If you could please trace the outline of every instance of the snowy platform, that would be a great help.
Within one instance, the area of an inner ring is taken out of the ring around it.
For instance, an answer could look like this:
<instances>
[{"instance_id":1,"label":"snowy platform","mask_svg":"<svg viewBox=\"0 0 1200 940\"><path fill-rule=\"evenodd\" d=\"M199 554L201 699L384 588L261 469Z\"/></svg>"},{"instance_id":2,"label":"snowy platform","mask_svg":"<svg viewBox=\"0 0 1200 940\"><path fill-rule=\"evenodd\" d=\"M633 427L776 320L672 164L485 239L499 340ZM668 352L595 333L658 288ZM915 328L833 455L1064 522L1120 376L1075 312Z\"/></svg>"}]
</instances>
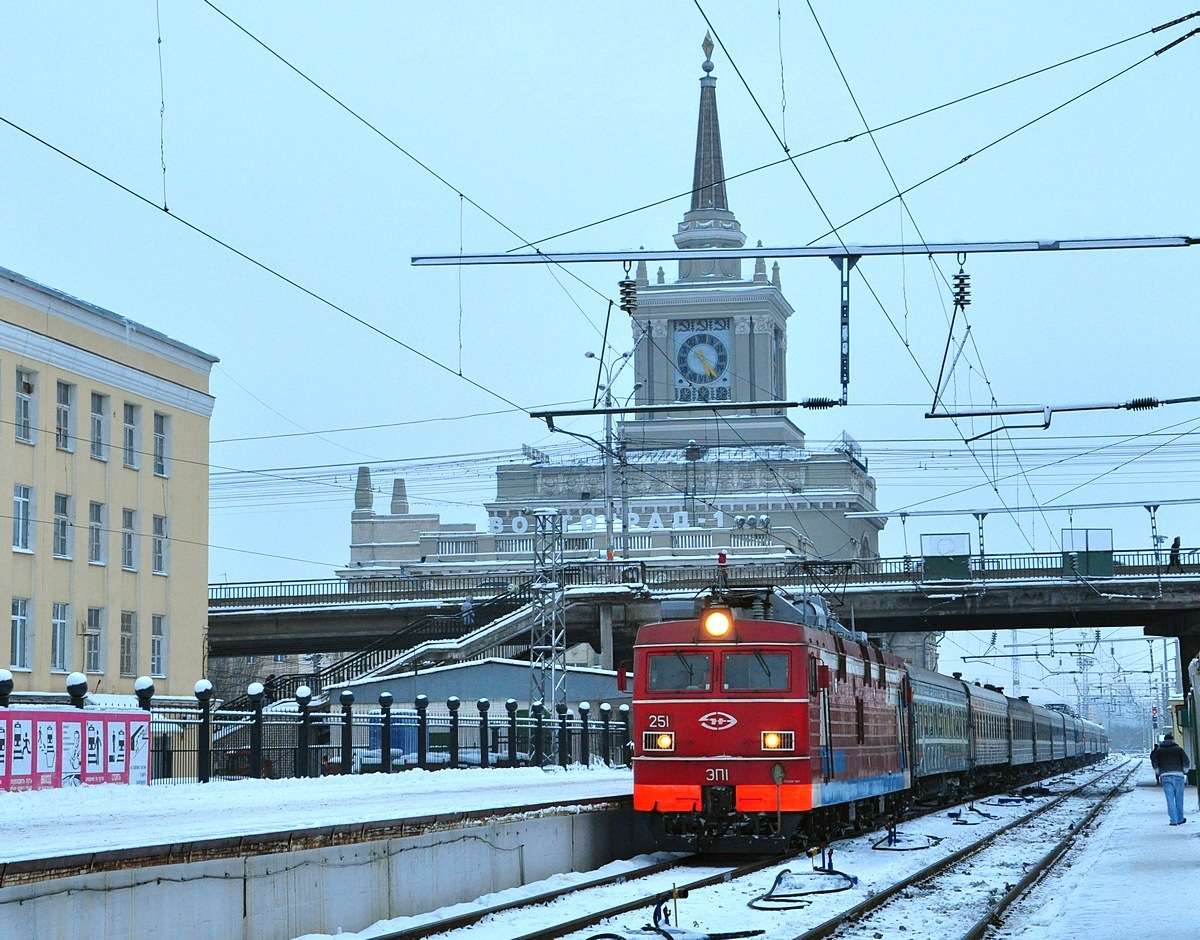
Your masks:
<instances>
[{"instance_id":1,"label":"snowy platform","mask_svg":"<svg viewBox=\"0 0 1200 940\"><path fill-rule=\"evenodd\" d=\"M1195 884L1200 872L1200 814L1195 787L1186 788L1184 807L1189 821L1181 827L1169 827L1165 799L1146 761L1138 773L1134 790L1119 797L1087 838L1006 917L1006 926L992 936L1044 940L1095 940L1130 937L1139 940L1171 940L1200 936L1200 912L1195 903Z\"/></svg>"},{"instance_id":2,"label":"snowy platform","mask_svg":"<svg viewBox=\"0 0 1200 940\"><path fill-rule=\"evenodd\" d=\"M0 825L5 833L0 848L0 871L29 867L17 864L33 860L54 861L118 852L129 862L142 854L160 861L163 849L175 855L194 854L213 842L227 847L232 839L249 849L252 842L313 839L326 834L346 843L356 829L367 839L384 829L446 828L457 820L478 819L495 812L533 811L613 799L626 801L632 793L631 771L623 768L572 769L490 768L396 773L300 780L240 781L143 787L103 786L15 793L0 797Z\"/></svg>"}]
</instances>

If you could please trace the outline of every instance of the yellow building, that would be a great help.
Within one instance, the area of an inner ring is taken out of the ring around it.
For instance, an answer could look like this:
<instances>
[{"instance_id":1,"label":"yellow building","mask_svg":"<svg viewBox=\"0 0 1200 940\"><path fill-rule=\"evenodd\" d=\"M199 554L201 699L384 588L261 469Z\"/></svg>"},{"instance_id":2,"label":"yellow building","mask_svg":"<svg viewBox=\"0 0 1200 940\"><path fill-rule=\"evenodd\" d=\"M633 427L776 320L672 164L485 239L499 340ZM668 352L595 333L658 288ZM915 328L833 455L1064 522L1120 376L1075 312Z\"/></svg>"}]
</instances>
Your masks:
<instances>
[{"instance_id":1,"label":"yellow building","mask_svg":"<svg viewBox=\"0 0 1200 940\"><path fill-rule=\"evenodd\" d=\"M151 675L160 694L187 694L202 675L207 610L208 442L213 399L208 393L209 374L215 358L132 321L0 268L0 498L5 500L12 548L0 552L0 604L11 604L8 630L0 637L0 662L14 674L16 692L63 692L68 672L84 672L93 692L129 694L138 675Z\"/></svg>"}]
</instances>

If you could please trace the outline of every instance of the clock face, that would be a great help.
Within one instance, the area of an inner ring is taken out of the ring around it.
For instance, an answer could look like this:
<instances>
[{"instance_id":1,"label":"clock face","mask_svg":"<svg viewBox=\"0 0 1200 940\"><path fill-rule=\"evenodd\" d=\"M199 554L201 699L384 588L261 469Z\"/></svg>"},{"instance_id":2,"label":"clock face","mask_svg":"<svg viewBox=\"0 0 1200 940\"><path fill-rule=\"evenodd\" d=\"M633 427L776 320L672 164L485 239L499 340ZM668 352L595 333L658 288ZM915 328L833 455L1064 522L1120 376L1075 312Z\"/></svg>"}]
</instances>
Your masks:
<instances>
[{"instance_id":1,"label":"clock face","mask_svg":"<svg viewBox=\"0 0 1200 940\"><path fill-rule=\"evenodd\" d=\"M730 397L730 322L728 318L710 318L712 319L680 320L674 322L674 336L677 401L728 401Z\"/></svg>"}]
</instances>

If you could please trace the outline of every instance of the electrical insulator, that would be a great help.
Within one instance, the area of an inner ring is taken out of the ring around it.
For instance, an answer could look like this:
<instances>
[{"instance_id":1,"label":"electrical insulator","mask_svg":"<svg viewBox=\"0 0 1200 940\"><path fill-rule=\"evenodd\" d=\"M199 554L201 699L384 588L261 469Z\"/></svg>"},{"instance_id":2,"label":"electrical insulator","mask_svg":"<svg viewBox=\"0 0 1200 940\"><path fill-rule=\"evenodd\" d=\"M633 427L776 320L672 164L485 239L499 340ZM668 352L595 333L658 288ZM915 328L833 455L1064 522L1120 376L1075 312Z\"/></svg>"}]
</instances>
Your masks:
<instances>
[{"instance_id":1,"label":"electrical insulator","mask_svg":"<svg viewBox=\"0 0 1200 940\"><path fill-rule=\"evenodd\" d=\"M955 305L964 308L970 304L971 300L970 279L970 275L966 273L960 268L959 272L953 276L953 296Z\"/></svg>"},{"instance_id":2,"label":"electrical insulator","mask_svg":"<svg viewBox=\"0 0 1200 940\"><path fill-rule=\"evenodd\" d=\"M619 282L619 306L626 314L633 315L636 311L638 306L637 297L637 288L636 283L633 279L625 278Z\"/></svg>"}]
</instances>

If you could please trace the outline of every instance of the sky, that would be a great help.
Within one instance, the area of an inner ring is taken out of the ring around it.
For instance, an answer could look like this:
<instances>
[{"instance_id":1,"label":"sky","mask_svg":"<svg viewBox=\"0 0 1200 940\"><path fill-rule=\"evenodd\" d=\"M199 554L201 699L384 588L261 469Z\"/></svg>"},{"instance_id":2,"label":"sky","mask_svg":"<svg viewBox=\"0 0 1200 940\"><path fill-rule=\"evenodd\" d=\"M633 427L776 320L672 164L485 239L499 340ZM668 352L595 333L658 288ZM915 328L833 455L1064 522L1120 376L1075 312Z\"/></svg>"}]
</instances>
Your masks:
<instances>
[{"instance_id":1,"label":"sky","mask_svg":"<svg viewBox=\"0 0 1200 940\"><path fill-rule=\"evenodd\" d=\"M161 205L164 182L169 210L445 365L442 370L13 130L0 125L0 264L121 313L213 354L211 581L328 576L347 559L354 466L378 460L381 493L404 466L415 508L482 524L481 502L494 493L493 455L568 444L468 379L521 406L586 399L595 377L582 355L596 347L620 266L585 266L567 274L538 267L412 268L411 255L506 250L521 243L457 194L462 193L531 240L689 189L705 21L694 2L504 5L213 1L449 182L440 181L329 101L201 0L159 1L90 5L51 1L7 10L0 59L1 115ZM947 422L925 419L931 377L946 339L946 295L924 257L862 261L878 305L860 279L853 284L851 408L794 415L814 446L847 432L862 442L879 484L879 507L972 508L1058 503L1191 498L1197 481L1189 455L1200 430L1200 406L1056 416L1050 430L1020 430L976 444L977 465ZM1200 36L1135 69L909 194L908 208L927 241L1196 234L1194 93ZM970 257L972 340L946 386L946 404L1083 402L1194 395L1198 249ZM1128 36L1190 11L1174 3L837 5L813 4L863 112L873 126ZM860 119L806 4L705 0L703 7L766 113L794 153L862 130ZM900 185L923 178L1128 66L1192 26L1144 38L875 135ZM729 182L729 201L752 243L802 245L895 192L868 137L797 160L820 206L787 164ZM818 259L781 261L783 290L795 308L788 347L789 390L798 397L837 395L838 281L832 265ZM988 551L1054 551L1066 525L1112 527L1117 547L1150 547L1147 513L1138 508L988 517ZM779 159L781 147L720 48L713 56L727 173ZM687 197L546 243L562 250L667 247ZM848 243L916 241L913 223L894 202L839 231ZM918 551L921 532L975 530L970 515L890 522L880 544L884 556ZM1200 545L1200 510L1186 505L1160 511L1161 532ZM281 468L312 468L305 486L280 483ZM629 348L629 327L617 320L612 349ZM1038 471L1037 466L1096 446L1104 449ZM417 422L348 433L307 432Z\"/></svg>"}]
</instances>

